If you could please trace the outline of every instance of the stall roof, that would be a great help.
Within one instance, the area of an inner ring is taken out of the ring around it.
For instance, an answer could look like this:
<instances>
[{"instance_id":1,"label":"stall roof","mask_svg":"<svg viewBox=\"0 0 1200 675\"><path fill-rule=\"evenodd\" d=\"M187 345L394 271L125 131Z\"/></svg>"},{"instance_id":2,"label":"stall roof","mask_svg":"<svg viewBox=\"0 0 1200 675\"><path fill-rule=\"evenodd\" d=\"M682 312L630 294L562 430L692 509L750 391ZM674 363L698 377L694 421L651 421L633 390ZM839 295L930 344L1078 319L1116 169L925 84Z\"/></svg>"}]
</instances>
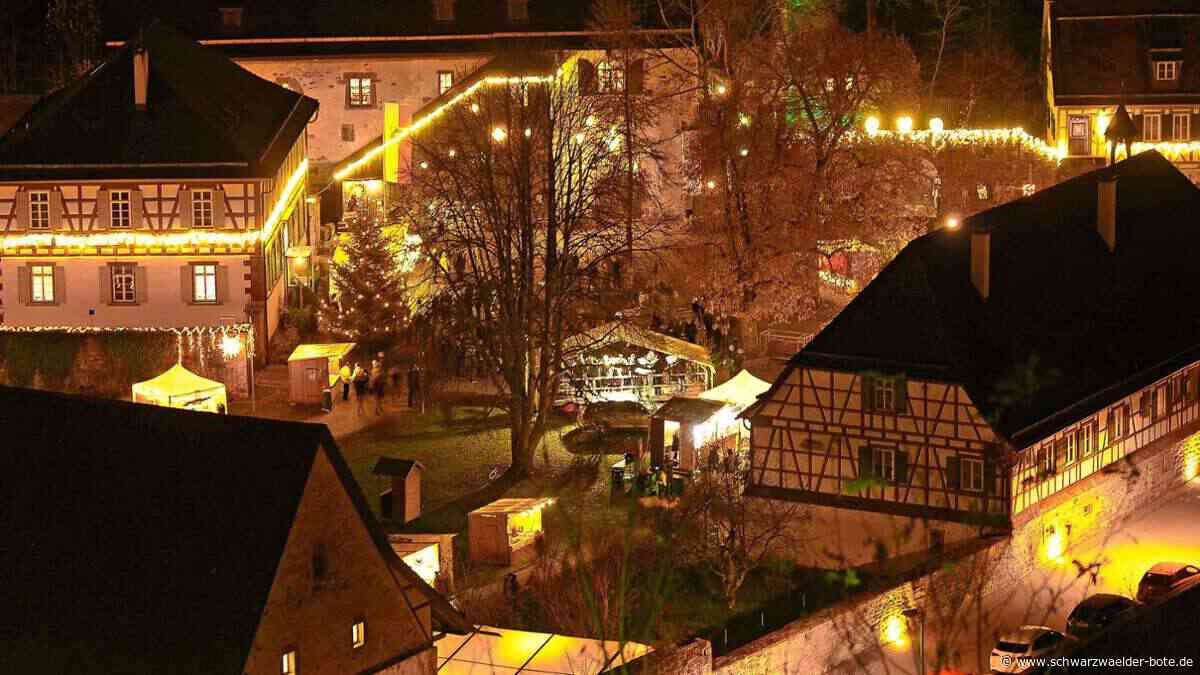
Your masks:
<instances>
[{"instance_id":1,"label":"stall roof","mask_svg":"<svg viewBox=\"0 0 1200 675\"><path fill-rule=\"evenodd\" d=\"M629 641L622 647L619 642L482 626L479 630L469 635L447 635L436 641L439 675L509 675L521 673L549 675L595 675L635 661L651 651L650 646Z\"/></svg>"},{"instance_id":2,"label":"stall roof","mask_svg":"<svg viewBox=\"0 0 1200 675\"><path fill-rule=\"evenodd\" d=\"M720 401L736 407L739 412L754 403L760 395L766 392L770 388L771 384L756 377L748 371L743 369L732 378L720 385L699 394L699 398L714 401Z\"/></svg>"},{"instance_id":3,"label":"stall roof","mask_svg":"<svg viewBox=\"0 0 1200 675\"><path fill-rule=\"evenodd\" d=\"M619 322L610 322L571 337L567 342L567 348L575 350L588 350L616 342L624 342L649 350L676 356L710 367L712 363L707 349L702 346L636 326Z\"/></svg>"},{"instance_id":4,"label":"stall roof","mask_svg":"<svg viewBox=\"0 0 1200 675\"><path fill-rule=\"evenodd\" d=\"M356 343L334 343L330 344L302 344L297 347L288 358L288 362L320 358L329 358L333 357L340 358L345 356L356 347Z\"/></svg>"},{"instance_id":5,"label":"stall roof","mask_svg":"<svg viewBox=\"0 0 1200 675\"><path fill-rule=\"evenodd\" d=\"M424 471L424 466L418 461L414 460L384 457L380 457L373 468L372 473L376 475L397 476L406 477L414 466L420 467Z\"/></svg>"},{"instance_id":6,"label":"stall roof","mask_svg":"<svg viewBox=\"0 0 1200 675\"><path fill-rule=\"evenodd\" d=\"M653 418L666 419L677 421L693 422L707 420L726 406L724 402L692 397L676 396L669 400L653 414Z\"/></svg>"},{"instance_id":7,"label":"stall roof","mask_svg":"<svg viewBox=\"0 0 1200 675\"><path fill-rule=\"evenodd\" d=\"M225 385L202 377L193 373L177 363L168 370L152 379L134 384L132 389L145 396L151 396L161 398L172 398L188 394L225 389Z\"/></svg>"},{"instance_id":8,"label":"stall roof","mask_svg":"<svg viewBox=\"0 0 1200 675\"><path fill-rule=\"evenodd\" d=\"M519 513L547 506L553 503L554 499L550 497L543 497L539 498L501 498L471 512L472 514L481 513Z\"/></svg>"}]
</instances>

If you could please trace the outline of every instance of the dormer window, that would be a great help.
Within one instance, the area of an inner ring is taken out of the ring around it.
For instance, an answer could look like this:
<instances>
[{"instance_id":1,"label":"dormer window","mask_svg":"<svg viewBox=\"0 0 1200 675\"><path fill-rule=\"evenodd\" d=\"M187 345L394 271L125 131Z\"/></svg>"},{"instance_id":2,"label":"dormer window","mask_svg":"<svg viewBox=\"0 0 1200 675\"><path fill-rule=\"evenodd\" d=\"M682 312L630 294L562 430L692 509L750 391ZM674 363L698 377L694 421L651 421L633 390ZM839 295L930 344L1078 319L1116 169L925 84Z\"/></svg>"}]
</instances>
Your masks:
<instances>
[{"instance_id":1,"label":"dormer window","mask_svg":"<svg viewBox=\"0 0 1200 675\"><path fill-rule=\"evenodd\" d=\"M508 0L508 17L511 22L517 22L522 23L528 21L528 0Z\"/></svg>"},{"instance_id":2,"label":"dormer window","mask_svg":"<svg viewBox=\"0 0 1200 675\"><path fill-rule=\"evenodd\" d=\"M1154 62L1155 72L1155 80L1162 82L1174 82L1178 80L1180 62L1173 60L1163 60Z\"/></svg>"},{"instance_id":3,"label":"dormer window","mask_svg":"<svg viewBox=\"0 0 1200 675\"><path fill-rule=\"evenodd\" d=\"M434 10L434 20L441 22L450 22L454 20L454 8L455 0L433 0Z\"/></svg>"}]
</instances>

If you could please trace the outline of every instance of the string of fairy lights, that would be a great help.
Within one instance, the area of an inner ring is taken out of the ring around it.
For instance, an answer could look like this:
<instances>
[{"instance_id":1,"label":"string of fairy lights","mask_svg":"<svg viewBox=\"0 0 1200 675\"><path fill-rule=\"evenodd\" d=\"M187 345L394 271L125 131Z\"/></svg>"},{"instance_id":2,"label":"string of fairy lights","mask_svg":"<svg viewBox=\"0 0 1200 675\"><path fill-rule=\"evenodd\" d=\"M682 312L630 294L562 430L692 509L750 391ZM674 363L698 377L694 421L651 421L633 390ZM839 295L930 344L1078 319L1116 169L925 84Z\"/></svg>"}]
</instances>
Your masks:
<instances>
[{"instance_id":1,"label":"string of fairy lights","mask_svg":"<svg viewBox=\"0 0 1200 675\"><path fill-rule=\"evenodd\" d=\"M216 326L187 326L183 327L161 326L122 326L118 327L100 326L24 326L0 325L0 333L60 333L82 335L115 334L155 334L172 333L176 338L177 362L182 363L185 351L196 354L201 368L205 366L205 351L219 351L226 360L231 360L244 353L251 359L255 354L255 339L253 326L250 322Z\"/></svg>"}]
</instances>

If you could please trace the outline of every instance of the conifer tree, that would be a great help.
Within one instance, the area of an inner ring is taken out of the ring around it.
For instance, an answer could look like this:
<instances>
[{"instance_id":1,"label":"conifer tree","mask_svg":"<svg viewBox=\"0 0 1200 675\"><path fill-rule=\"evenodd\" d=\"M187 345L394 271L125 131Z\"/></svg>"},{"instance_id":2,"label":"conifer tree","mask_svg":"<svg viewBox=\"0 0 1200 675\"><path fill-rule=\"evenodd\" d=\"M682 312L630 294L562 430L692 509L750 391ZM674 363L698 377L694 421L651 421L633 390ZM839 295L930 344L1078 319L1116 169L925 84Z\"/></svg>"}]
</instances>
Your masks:
<instances>
[{"instance_id":1,"label":"conifer tree","mask_svg":"<svg viewBox=\"0 0 1200 675\"><path fill-rule=\"evenodd\" d=\"M363 214L350 219L348 232L342 237L340 248L330 266L330 298L324 302L321 311L322 325L328 332L341 339L357 343L373 352L386 350L394 344L408 323L410 313L404 263L408 256L403 237L397 236L398 226L385 226L381 217Z\"/></svg>"}]
</instances>

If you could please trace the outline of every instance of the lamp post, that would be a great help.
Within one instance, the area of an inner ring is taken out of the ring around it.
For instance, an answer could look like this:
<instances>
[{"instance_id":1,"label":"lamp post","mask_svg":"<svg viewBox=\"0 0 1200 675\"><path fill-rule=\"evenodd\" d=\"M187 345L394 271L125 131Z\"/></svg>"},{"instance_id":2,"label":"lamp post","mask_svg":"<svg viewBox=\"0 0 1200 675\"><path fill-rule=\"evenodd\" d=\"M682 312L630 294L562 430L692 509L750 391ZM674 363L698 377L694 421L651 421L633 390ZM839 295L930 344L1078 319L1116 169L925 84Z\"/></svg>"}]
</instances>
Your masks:
<instances>
[{"instance_id":1,"label":"lamp post","mask_svg":"<svg viewBox=\"0 0 1200 675\"><path fill-rule=\"evenodd\" d=\"M918 651L919 667L918 672L922 675L926 672L925 667L924 617L923 612L920 608L911 608L902 611L902 615L909 620L916 619L919 623L919 636Z\"/></svg>"}]
</instances>

